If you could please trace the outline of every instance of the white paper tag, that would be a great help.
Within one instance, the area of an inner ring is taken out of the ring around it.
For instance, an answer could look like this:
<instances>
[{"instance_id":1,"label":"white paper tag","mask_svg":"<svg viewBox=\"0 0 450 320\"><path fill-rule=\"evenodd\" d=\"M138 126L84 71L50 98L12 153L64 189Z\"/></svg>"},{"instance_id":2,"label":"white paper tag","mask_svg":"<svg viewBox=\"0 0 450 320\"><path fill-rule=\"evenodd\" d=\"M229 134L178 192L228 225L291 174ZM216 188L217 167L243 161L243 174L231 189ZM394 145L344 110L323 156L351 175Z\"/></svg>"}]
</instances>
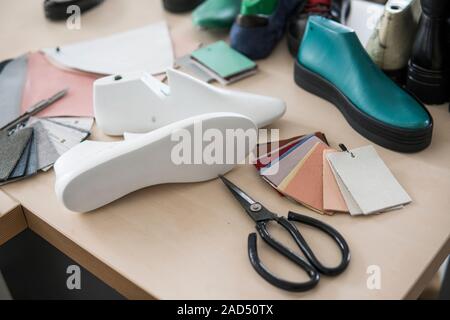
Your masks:
<instances>
[{"instance_id":1,"label":"white paper tag","mask_svg":"<svg viewBox=\"0 0 450 320\"><path fill-rule=\"evenodd\" d=\"M327 157L333 170L341 183L340 187L344 197L351 211L352 205L351 200L348 200L350 195L363 214L370 214L383 212L410 203L411 199L403 188L396 179L372 146L368 146L345 152L328 153ZM353 206L356 215L357 209Z\"/></svg>"}]
</instances>

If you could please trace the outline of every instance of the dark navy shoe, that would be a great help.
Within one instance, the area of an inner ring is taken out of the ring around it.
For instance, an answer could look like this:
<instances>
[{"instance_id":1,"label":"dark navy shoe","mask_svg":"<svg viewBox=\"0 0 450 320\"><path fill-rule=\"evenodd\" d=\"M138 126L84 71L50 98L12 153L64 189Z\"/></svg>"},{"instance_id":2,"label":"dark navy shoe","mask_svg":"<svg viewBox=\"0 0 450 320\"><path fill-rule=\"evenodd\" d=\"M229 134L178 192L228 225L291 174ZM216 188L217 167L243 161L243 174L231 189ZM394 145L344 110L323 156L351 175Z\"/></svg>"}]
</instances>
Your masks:
<instances>
[{"instance_id":1,"label":"dark navy shoe","mask_svg":"<svg viewBox=\"0 0 450 320\"><path fill-rule=\"evenodd\" d=\"M283 36L288 18L294 13L296 9L304 0L279 0L275 10L271 15L239 15L232 27L230 36L231 40L231 46L248 57L255 60L265 58L270 55L276 45Z\"/></svg>"}]
</instances>

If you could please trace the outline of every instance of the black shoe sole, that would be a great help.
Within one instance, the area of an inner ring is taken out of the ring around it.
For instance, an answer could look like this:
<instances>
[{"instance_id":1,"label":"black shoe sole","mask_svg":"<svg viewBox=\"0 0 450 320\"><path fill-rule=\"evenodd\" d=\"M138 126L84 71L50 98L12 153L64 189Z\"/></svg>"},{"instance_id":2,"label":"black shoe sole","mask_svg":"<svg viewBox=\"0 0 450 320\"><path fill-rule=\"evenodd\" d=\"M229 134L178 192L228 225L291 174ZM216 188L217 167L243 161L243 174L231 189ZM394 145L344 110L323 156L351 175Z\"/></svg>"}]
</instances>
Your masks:
<instances>
[{"instance_id":1,"label":"black shoe sole","mask_svg":"<svg viewBox=\"0 0 450 320\"><path fill-rule=\"evenodd\" d=\"M340 90L327 80L309 70L303 66L296 60L295 64L294 79L297 85L309 92L314 94L334 104L341 112L347 121L358 133L377 144L386 148L396 151L407 153L411 153L420 151L428 147L432 141L433 120L427 109L418 101L424 107L430 118L430 125L426 128L419 130L413 130L390 126L375 119L369 116L358 109Z\"/></svg>"},{"instance_id":2,"label":"black shoe sole","mask_svg":"<svg viewBox=\"0 0 450 320\"><path fill-rule=\"evenodd\" d=\"M420 99L423 103L433 105L442 104L449 101L448 84L448 80L445 71L434 71L425 69L414 64L410 61L408 65L408 71L406 83L406 86L409 91L414 93L418 99Z\"/></svg>"},{"instance_id":3,"label":"black shoe sole","mask_svg":"<svg viewBox=\"0 0 450 320\"><path fill-rule=\"evenodd\" d=\"M77 1L64 2L44 1L44 10L46 18L50 20L56 21L60 21L65 20L73 14L67 12L67 8L72 5L76 5L80 7L81 13L84 13L97 6L101 4L105 0L81 0Z\"/></svg>"},{"instance_id":4,"label":"black shoe sole","mask_svg":"<svg viewBox=\"0 0 450 320\"><path fill-rule=\"evenodd\" d=\"M201 4L204 0L196 0L181 2L179 1L163 0L163 5L165 9L166 10L172 13L185 13L191 11Z\"/></svg>"}]
</instances>

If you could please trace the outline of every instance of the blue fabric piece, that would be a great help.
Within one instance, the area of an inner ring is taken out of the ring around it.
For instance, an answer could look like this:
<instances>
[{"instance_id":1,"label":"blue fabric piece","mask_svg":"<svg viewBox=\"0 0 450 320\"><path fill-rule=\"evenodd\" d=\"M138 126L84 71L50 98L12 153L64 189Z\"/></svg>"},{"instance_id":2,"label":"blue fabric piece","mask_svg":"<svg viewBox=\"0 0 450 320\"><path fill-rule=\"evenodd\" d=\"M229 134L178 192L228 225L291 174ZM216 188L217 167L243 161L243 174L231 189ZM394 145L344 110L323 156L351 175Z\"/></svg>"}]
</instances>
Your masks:
<instances>
[{"instance_id":1,"label":"blue fabric piece","mask_svg":"<svg viewBox=\"0 0 450 320\"><path fill-rule=\"evenodd\" d=\"M231 41L231 46L238 51L250 58L255 60L265 58L270 55L273 50L284 34L287 20L301 2L300 0L279 0L277 8L272 15L268 16L268 25L263 27L242 27L236 22L233 24L230 35Z\"/></svg>"}]
</instances>

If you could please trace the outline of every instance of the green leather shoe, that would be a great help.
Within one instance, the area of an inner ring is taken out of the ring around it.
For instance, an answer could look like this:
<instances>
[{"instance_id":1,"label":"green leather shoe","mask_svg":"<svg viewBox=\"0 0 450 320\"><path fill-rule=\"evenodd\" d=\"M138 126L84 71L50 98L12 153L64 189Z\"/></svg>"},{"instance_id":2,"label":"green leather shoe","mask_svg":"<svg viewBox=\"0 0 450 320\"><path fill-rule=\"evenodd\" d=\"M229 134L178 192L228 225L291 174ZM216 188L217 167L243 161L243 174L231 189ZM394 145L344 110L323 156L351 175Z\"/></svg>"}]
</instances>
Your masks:
<instances>
[{"instance_id":1,"label":"green leather shoe","mask_svg":"<svg viewBox=\"0 0 450 320\"><path fill-rule=\"evenodd\" d=\"M194 24L199 26L203 28L216 29L225 29L230 28L240 11L241 5L241 0L207 0L194 11L192 16Z\"/></svg>"},{"instance_id":2,"label":"green leather shoe","mask_svg":"<svg viewBox=\"0 0 450 320\"><path fill-rule=\"evenodd\" d=\"M415 152L426 148L431 143L433 124L433 119L423 104L399 87L382 72L372 61L359 41L354 31L334 21L318 16L310 16L296 61L295 72L295 81L301 87L333 103L338 107L352 127L362 135L376 143L387 148L403 152Z\"/></svg>"}]
</instances>

